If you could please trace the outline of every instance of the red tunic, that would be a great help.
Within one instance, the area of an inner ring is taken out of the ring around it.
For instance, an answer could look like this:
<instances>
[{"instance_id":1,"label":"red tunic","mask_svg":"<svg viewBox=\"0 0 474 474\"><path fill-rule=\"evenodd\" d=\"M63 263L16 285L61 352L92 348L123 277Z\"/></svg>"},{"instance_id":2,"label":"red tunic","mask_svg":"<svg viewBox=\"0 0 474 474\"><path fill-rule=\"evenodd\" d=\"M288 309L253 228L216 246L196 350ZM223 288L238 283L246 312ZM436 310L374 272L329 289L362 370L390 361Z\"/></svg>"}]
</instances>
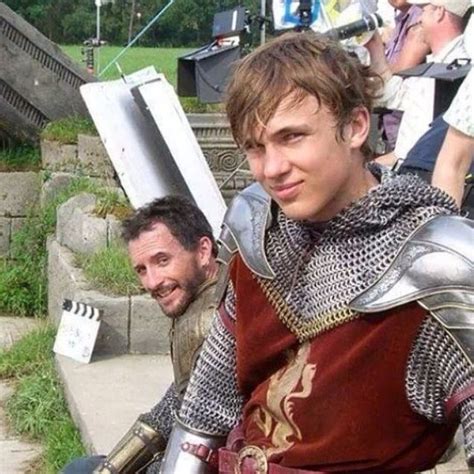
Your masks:
<instances>
[{"instance_id":1,"label":"red tunic","mask_svg":"<svg viewBox=\"0 0 474 474\"><path fill-rule=\"evenodd\" d=\"M438 425L417 414L410 408L405 389L405 377L409 353L426 312L414 303L380 314L366 315L327 331L302 345L277 316L258 283L238 257L234 265L232 276L237 298L237 320L235 331L237 342L237 372L239 386L247 400L243 413L243 426L246 444L257 445L265 448L269 460L283 465L332 472L380 472L407 473L432 468L448 446L456 429L456 423Z\"/></svg>"}]
</instances>

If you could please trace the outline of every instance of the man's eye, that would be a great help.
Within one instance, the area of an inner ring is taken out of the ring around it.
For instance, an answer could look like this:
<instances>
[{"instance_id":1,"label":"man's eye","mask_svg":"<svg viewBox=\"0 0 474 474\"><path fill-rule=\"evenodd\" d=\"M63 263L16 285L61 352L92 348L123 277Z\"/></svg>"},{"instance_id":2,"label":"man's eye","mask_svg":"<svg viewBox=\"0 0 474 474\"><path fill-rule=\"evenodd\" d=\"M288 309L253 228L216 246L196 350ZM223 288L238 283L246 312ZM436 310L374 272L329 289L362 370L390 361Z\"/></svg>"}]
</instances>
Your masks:
<instances>
[{"instance_id":1,"label":"man's eye","mask_svg":"<svg viewBox=\"0 0 474 474\"><path fill-rule=\"evenodd\" d=\"M161 266L166 266L169 262L169 258L165 257L167 258L160 258L157 262L158 265Z\"/></svg>"},{"instance_id":2,"label":"man's eye","mask_svg":"<svg viewBox=\"0 0 474 474\"><path fill-rule=\"evenodd\" d=\"M142 268L138 268L134 271L136 271L137 275L142 276L146 273L146 271L144 267L140 267Z\"/></svg>"},{"instance_id":3,"label":"man's eye","mask_svg":"<svg viewBox=\"0 0 474 474\"><path fill-rule=\"evenodd\" d=\"M263 150L263 146L261 145L249 145L244 148L244 152L247 154L251 154L256 155L262 152Z\"/></svg>"},{"instance_id":4,"label":"man's eye","mask_svg":"<svg viewBox=\"0 0 474 474\"><path fill-rule=\"evenodd\" d=\"M287 134L283 137L284 141L289 143L294 142L300 139L303 135L300 133L290 133L288 134Z\"/></svg>"}]
</instances>

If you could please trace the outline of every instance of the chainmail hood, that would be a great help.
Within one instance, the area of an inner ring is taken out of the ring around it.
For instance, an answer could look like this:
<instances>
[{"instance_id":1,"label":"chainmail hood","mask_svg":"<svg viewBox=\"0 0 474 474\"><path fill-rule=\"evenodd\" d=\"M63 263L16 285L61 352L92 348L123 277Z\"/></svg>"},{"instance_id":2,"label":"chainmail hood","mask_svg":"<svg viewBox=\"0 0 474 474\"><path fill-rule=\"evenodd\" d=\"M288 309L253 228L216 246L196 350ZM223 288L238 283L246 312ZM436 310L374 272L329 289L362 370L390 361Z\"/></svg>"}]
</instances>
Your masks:
<instances>
[{"instance_id":1,"label":"chainmail hood","mask_svg":"<svg viewBox=\"0 0 474 474\"><path fill-rule=\"evenodd\" d=\"M275 279L268 281L255 276L282 321L296 336L300 341L304 341L324 331L355 318L359 315L348 307L349 302L369 287L390 265L404 241L421 225L436 215L457 213L457 209L453 200L445 193L428 185L416 176L408 175L398 176L372 165L370 170L380 179L380 184L370 190L368 194L342 211L324 225L290 220L279 209L270 229L267 233L265 247L268 260L276 275Z\"/></svg>"}]
</instances>

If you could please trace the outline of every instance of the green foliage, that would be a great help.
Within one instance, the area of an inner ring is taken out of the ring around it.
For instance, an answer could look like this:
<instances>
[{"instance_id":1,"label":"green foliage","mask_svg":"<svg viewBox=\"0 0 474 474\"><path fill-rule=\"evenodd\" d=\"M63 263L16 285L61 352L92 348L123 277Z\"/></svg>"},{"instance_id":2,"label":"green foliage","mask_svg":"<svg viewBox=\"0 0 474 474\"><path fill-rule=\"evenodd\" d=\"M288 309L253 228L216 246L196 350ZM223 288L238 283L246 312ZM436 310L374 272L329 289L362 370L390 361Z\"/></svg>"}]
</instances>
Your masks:
<instances>
[{"instance_id":1,"label":"green foliage","mask_svg":"<svg viewBox=\"0 0 474 474\"><path fill-rule=\"evenodd\" d=\"M114 243L108 247L90 256L76 256L76 261L83 269L87 279L93 283L94 287L101 291L115 295L129 295L138 294L143 291L135 273L130 263L126 248L118 243Z\"/></svg>"},{"instance_id":2,"label":"green foliage","mask_svg":"<svg viewBox=\"0 0 474 474\"><path fill-rule=\"evenodd\" d=\"M80 436L69 415L61 386L55 370L52 348L54 343L55 333L54 328L45 325L30 333L11 347L8 351L0 351L0 377L14 377L17 381L15 393L6 404L7 415L17 433L28 436L44 445L43 464L44 471L51 473L56 473L70 460L84 454L84 449L81 443Z\"/></svg>"},{"instance_id":3,"label":"green foliage","mask_svg":"<svg viewBox=\"0 0 474 474\"><path fill-rule=\"evenodd\" d=\"M0 150L0 171L21 171L30 170L35 171L41 168L41 157L39 148L27 145L19 145L19 146L3 149Z\"/></svg>"},{"instance_id":4,"label":"green foliage","mask_svg":"<svg viewBox=\"0 0 474 474\"><path fill-rule=\"evenodd\" d=\"M143 36L140 40L140 46L202 46L211 40L213 17L215 13L235 7L239 4L248 7L253 15L259 12L260 0L177 0ZM69 0L5 0L6 4L32 24L53 41L67 44L80 43L96 34L96 8L93 0L77 0L73 2ZM168 4L170 0L116 0L101 7L101 37L111 44L124 45L142 31L145 26Z\"/></svg>"},{"instance_id":5,"label":"green foliage","mask_svg":"<svg viewBox=\"0 0 474 474\"><path fill-rule=\"evenodd\" d=\"M88 192L98 195L98 208L107 209L107 203L111 201L109 192L87 178L77 178L69 186L46 203L31 210L22 227L13 234L11 246L11 260L0 260L0 310L24 316L41 316L46 313L47 299L47 263L46 240L48 235L54 232L56 223L56 208L73 196L82 192ZM115 212L111 207L110 212Z\"/></svg>"},{"instance_id":6,"label":"green foliage","mask_svg":"<svg viewBox=\"0 0 474 474\"><path fill-rule=\"evenodd\" d=\"M102 188L98 188L91 191L98 197L94 212L98 217L105 218L108 214L112 214L120 220L122 220L130 215L133 211L129 203L123 196L112 190L105 190Z\"/></svg>"},{"instance_id":7,"label":"green foliage","mask_svg":"<svg viewBox=\"0 0 474 474\"><path fill-rule=\"evenodd\" d=\"M55 336L55 330L51 327L45 324L33 331L17 342L9 349L0 350L0 378L19 378L37 372L51 357L50 351L44 349L53 345Z\"/></svg>"},{"instance_id":8,"label":"green foliage","mask_svg":"<svg viewBox=\"0 0 474 474\"><path fill-rule=\"evenodd\" d=\"M73 144L77 143L77 138L78 134L97 135L97 133L94 124L91 120L79 117L70 117L51 122L48 124L41 134L42 139L57 141L63 144Z\"/></svg>"}]
</instances>

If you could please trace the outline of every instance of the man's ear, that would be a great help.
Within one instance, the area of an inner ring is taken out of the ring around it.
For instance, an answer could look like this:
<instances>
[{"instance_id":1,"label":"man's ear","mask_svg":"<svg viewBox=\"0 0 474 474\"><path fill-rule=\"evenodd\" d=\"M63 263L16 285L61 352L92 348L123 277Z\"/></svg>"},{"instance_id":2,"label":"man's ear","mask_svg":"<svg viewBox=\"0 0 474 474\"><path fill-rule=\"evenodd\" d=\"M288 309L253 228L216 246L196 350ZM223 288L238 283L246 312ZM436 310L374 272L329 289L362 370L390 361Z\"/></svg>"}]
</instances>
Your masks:
<instances>
[{"instance_id":1,"label":"man's ear","mask_svg":"<svg viewBox=\"0 0 474 474\"><path fill-rule=\"evenodd\" d=\"M434 6L433 13L434 17L438 23L442 21L445 16L448 13L446 9L442 6Z\"/></svg>"},{"instance_id":2,"label":"man's ear","mask_svg":"<svg viewBox=\"0 0 474 474\"><path fill-rule=\"evenodd\" d=\"M358 149L362 147L366 140L368 136L370 128L370 115L367 109L361 106L354 109L352 113L352 118L350 123L348 124L347 129L346 140L348 140L350 145L352 149Z\"/></svg>"},{"instance_id":3,"label":"man's ear","mask_svg":"<svg viewBox=\"0 0 474 474\"><path fill-rule=\"evenodd\" d=\"M210 238L206 236L202 236L199 241L198 250L198 254L200 261L202 265L208 265L210 262L212 255L212 250L213 246L212 242Z\"/></svg>"}]
</instances>

